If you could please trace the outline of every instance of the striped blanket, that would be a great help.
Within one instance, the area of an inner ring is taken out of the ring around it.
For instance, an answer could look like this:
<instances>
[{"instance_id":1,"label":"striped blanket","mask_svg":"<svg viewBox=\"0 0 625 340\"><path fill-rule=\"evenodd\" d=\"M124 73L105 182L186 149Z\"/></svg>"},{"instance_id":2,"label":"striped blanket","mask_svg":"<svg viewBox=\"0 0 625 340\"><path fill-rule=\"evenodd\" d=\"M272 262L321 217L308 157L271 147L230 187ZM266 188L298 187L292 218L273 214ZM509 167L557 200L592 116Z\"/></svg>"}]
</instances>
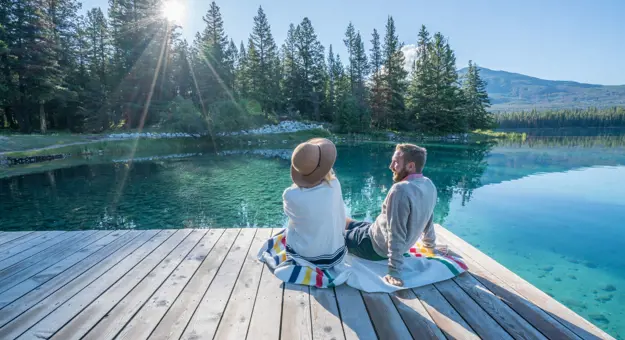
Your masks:
<instances>
[{"instance_id":1,"label":"striped blanket","mask_svg":"<svg viewBox=\"0 0 625 340\"><path fill-rule=\"evenodd\" d=\"M259 250L258 259L268 265L273 271L274 275L284 282L312 286L320 288L329 288L343 284L368 292L391 292L402 288L387 284L383 279L388 269L388 261L369 261L347 254L342 263L330 269L321 269L310 263L298 258L293 258L288 255L286 249L286 234L284 229L267 240ZM408 252L404 254L405 260L401 278L404 282L404 288L413 288L418 287L452 278L467 270L467 266L461 258L439 252L434 253L423 247L418 241Z\"/></svg>"}]
</instances>

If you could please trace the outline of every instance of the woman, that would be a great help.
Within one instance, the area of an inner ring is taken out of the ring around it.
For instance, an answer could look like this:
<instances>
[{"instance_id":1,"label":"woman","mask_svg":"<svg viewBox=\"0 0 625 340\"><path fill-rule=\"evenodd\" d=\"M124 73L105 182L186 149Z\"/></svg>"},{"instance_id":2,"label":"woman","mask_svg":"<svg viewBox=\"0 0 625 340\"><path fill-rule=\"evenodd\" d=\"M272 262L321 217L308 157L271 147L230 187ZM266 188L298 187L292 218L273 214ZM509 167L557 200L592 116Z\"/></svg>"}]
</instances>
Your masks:
<instances>
[{"instance_id":1,"label":"woman","mask_svg":"<svg viewBox=\"0 0 625 340\"><path fill-rule=\"evenodd\" d=\"M323 138L315 138L297 146L292 154L291 165L291 177L294 184L283 192L283 203L284 211L289 220L286 230L286 252L292 258L303 265L307 262L321 269L328 269L342 262L346 252L343 230L345 225L346 212L342 196L341 186L332 169L336 159L336 147L330 140Z\"/></svg>"}]
</instances>

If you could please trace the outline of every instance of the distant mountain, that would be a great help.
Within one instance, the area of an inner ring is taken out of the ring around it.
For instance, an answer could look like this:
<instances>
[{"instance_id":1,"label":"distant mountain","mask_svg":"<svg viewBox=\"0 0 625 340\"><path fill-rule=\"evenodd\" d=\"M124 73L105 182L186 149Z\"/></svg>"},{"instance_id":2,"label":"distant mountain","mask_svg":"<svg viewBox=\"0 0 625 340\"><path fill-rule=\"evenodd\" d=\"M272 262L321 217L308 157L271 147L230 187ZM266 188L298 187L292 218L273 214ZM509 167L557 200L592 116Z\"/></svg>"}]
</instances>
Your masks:
<instances>
[{"instance_id":1,"label":"distant mountain","mask_svg":"<svg viewBox=\"0 0 625 340\"><path fill-rule=\"evenodd\" d=\"M480 68L480 75L487 83L487 89L492 104L491 111L530 110L534 107L538 110L595 106L599 107L612 106L625 106L625 85L613 86L600 85L580 83L571 81L558 81L546 80L510 72L493 70L486 68ZM458 71L460 76L466 75L467 67Z\"/></svg>"}]
</instances>

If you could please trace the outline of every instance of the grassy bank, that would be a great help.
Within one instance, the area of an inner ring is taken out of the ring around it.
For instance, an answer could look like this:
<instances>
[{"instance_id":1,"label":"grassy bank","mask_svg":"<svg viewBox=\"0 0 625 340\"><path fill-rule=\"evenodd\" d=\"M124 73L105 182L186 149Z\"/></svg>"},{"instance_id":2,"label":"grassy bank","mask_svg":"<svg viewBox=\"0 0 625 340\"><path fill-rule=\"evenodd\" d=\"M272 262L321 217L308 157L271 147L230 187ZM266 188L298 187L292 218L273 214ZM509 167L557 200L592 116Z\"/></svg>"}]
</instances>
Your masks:
<instances>
[{"instance_id":1,"label":"grassy bank","mask_svg":"<svg viewBox=\"0 0 625 340\"><path fill-rule=\"evenodd\" d=\"M189 150L211 152L252 145L280 146L289 145L315 137L330 137L329 131L324 129L315 129L290 133L255 135L222 136L213 138L208 136L199 138L177 138L149 139L105 140L104 135L87 138L79 139L80 135L75 136L51 135L17 135L9 137L9 143L5 144L7 140L0 141L4 148L1 156L15 158L62 154L70 154L74 156L85 156L103 154L122 157L133 155L133 157L140 157L145 155L181 153L189 152Z\"/></svg>"},{"instance_id":2,"label":"grassy bank","mask_svg":"<svg viewBox=\"0 0 625 340\"><path fill-rule=\"evenodd\" d=\"M487 130L474 130L471 134L474 139L500 139L518 141L524 141L528 138L526 133L510 132L497 131Z\"/></svg>"},{"instance_id":3,"label":"grassy bank","mask_svg":"<svg viewBox=\"0 0 625 340\"><path fill-rule=\"evenodd\" d=\"M452 141L457 140L466 141L503 140L525 141L528 134L513 132L497 132L490 130L477 130L467 133L462 133L442 135L432 135L416 132L410 132L385 130L383 131L371 131L366 133L350 134L336 134L336 136L348 139L361 140L384 141Z\"/></svg>"},{"instance_id":4,"label":"grassy bank","mask_svg":"<svg viewBox=\"0 0 625 340\"><path fill-rule=\"evenodd\" d=\"M60 147L64 145L94 142L104 137L100 135L60 133L54 133L43 135L33 134L28 135L18 134L6 134L0 135L0 152L8 152L19 151L43 148L49 148Z\"/></svg>"},{"instance_id":5,"label":"grassy bank","mask_svg":"<svg viewBox=\"0 0 625 340\"><path fill-rule=\"evenodd\" d=\"M499 139L518 141L524 142L527 136L525 133L509 132L497 132L489 130L477 130L467 134L455 134L435 136L414 132L386 131L374 131L358 134L334 134L326 129L314 129L288 133L253 135L222 136L194 138L155 139L123 140L106 140L107 134L93 134L89 135L62 133L55 133L44 135L6 135L0 136L0 157L26 157L59 154L91 154L101 152L120 154L126 154L138 146L139 150L146 148L148 153L154 151L180 152L184 145L192 145L196 148L200 147L208 152L254 145L269 146L289 145L316 137L334 137L343 140L400 141L443 141L447 140L476 141Z\"/></svg>"}]
</instances>

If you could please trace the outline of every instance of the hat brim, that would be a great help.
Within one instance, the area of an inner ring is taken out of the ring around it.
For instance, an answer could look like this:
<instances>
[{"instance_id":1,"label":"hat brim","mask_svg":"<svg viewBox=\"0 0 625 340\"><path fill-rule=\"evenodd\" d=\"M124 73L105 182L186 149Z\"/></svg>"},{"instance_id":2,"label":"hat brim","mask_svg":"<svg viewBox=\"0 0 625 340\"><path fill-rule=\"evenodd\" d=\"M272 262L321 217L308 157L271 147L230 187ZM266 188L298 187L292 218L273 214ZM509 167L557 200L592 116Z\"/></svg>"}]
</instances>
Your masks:
<instances>
[{"instance_id":1,"label":"hat brim","mask_svg":"<svg viewBox=\"0 0 625 340\"><path fill-rule=\"evenodd\" d=\"M301 187L310 187L318 184L333 167L336 160L337 152L335 145L327 139L323 138L314 138L316 139L309 140L308 143L318 145L321 151L320 155L319 166L311 173L307 175L303 175L300 173L291 165L291 176L293 183Z\"/></svg>"}]
</instances>

